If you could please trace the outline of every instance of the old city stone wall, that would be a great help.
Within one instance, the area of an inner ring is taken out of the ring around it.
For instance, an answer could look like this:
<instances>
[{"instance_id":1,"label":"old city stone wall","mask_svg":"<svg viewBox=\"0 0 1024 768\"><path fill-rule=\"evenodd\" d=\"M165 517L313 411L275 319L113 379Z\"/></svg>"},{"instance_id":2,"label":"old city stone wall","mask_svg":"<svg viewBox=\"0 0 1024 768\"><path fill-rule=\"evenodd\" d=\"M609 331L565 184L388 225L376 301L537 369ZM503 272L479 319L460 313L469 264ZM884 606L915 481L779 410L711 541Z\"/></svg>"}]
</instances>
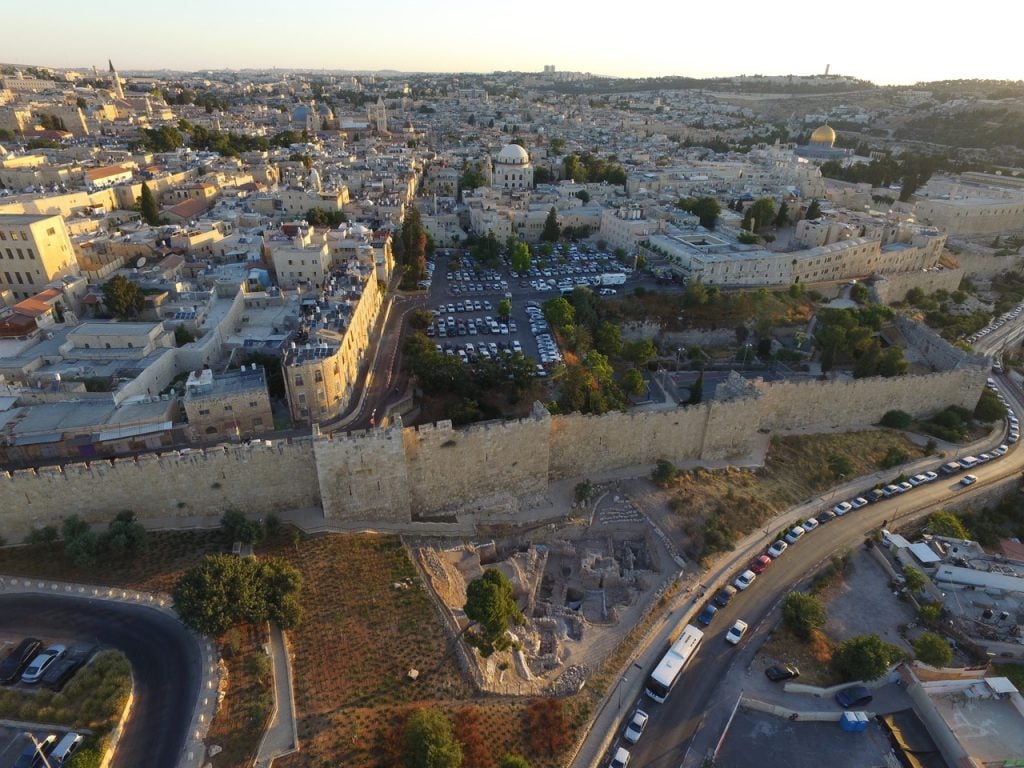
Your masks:
<instances>
[{"instance_id":1,"label":"old city stone wall","mask_svg":"<svg viewBox=\"0 0 1024 768\"><path fill-rule=\"evenodd\" d=\"M959 370L923 375L910 375L887 379L880 378L793 382L786 381L760 384L761 428L779 431L799 430L809 432L847 429L877 423L887 410L898 409L914 416L922 416L952 404L974 409L987 375L986 369L978 367L965 367Z\"/></svg>"},{"instance_id":2,"label":"old city stone wall","mask_svg":"<svg viewBox=\"0 0 1024 768\"><path fill-rule=\"evenodd\" d=\"M144 454L134 458L25 470L0 474L0 506L4 515L3 530L24 531L32 526L59 522L60 518L75 514L91 522L109 521L120 510L131 509L144 518L165 518L219 515L229 509L261 513L320 505L312 446L309 440L289 444L224 446L186 453Z\"/></svg>"},{"instance_id":3,"label":"old city stone wall","mask_svg":"<svg viewBox=\"0 0 1024 768\"><path fill-rule=\"evenodd\" d=\"M188 453L148 454L137 458L0 474L0 500L6 531L23 531L75 513L95 522L107 521L120 509L131 509L145 519L219 515L231 507L254 515L287 509L322 506L326 517L368 525L400 526L414 522L516 521L518 498L542 495L553 480L669 460L732 458L751 451L759 429L808 432L849 429L876 423L888 409L898 408L919 416L950 404L974 407L988 372L980 366L964 365L958 369L935 374L883 379L758 383L752 396L663 411L585 415L551 416L538 404L528 419L453 429L449 421L413 428L392 427L344 435L243 446L235 445Z\"/></svg>"},{"instance_id":4,"label":"old city stone wall","mask_svg":"<svg viewBox=\"0 0 1024 768\"><path fill-rule=\"evenodd\" d=\"M957 291L965 273L964 269L938 269L886 274L880 279L876 279L873 284L873 290L877 301L884 304L888 304L904 300L908 291L914 288L919 288L927 295L941 289L950 292Z\"/></svg>"}]
</instances>

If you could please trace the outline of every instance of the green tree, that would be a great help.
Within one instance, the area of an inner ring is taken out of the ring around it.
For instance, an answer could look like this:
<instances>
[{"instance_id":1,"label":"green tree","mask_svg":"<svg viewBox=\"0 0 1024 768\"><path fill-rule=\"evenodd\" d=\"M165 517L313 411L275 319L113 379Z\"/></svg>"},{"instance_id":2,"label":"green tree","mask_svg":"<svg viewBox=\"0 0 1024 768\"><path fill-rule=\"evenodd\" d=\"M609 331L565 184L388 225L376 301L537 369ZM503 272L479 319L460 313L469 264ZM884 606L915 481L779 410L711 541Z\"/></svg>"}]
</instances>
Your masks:
<instances>
[{"instance_id":1,"label":"green tree","mask_svg":"<svg viewBox=\"0 0 1024 768\"><path fill-rule=\"evenodd\" d=\"M147 184L143 183L141 188L140 205L140 212L144 221L151 226L155 226L160 224L160 215L159 208Z\"/></svg>"},{"instance_id":2,"label":"green tree","mask_svg":"<svg viewBox=\"0 0 1024 768\"><path fill-rule=\"evenodd\" d=\"M1006 407L1000 402L996 393L986 387L982 391L981 395L974 411L974 416L980 421L986 423L990 423L1004 419L1007 413Z\"/></svg>"},{"instance_id":3,"label":"green tree","mask_svg":"<svg viewBox=\"0 0 1024 768\"><path fill-rule=\"evenodd\" d=\"M767 226L774 220L776 213L774 200L770 197L762 197L757 200L747 208L744 214L742 225L744 229L754 232L759 231Z\"/></svg>"},{"instance_id":4,"label":"green tree","mask_svg":"<svg viewBox=\"0 0 1024 768\"><path fill-rule=\"evenodd\" d=\"M405 768L459 768L462 764L462 748L455 738L452 724L442 712L427 708L416 709L407 721L403 734L402 760Z\"/></svg>"},{"instance_id":5,"label":"green tree","mask_svg":"<svg viewBox=\"0 0 1024 768\"><path fill-rule=\"evenodd\" d=\"M556 155L563 154L565 147L565 140L560 137L552 137L549 141L549 148L552 154Z\"/></svg>"},{"instance_id":6,"label":"green tree","mask_svg":"<svg viewBox=\"0 0 1024 768\"><path fill-rule=\"evenodd\" d=\"M593 491L593 487L589 480L578 482L574 488L574 495L577 503L585 503L589 501Z\"/></svg>"},{"instance_id":7,"label":"green tree","mask_svg":"<svg viewBox=\"0 0 1024 768\"><path fill-rule=\"evenodd\" d=\"M922 572L912 565L906 563L903 567L901 572L907 588L910 592L915 594L923 590L927 583L927 579Z\"/></svg>"},{"instance_id":8,"label":"green tree","mask_svg":"<svg viewBox=\"0 0 1024 768\"><path fill-rule=\"evenodd\" d=\"M637 367L642 367L657 357L657 349L654 343L651 339L644 339L624 343L622 346L622 357L632 363Z\"/></svg>"},{"instance_id":9,"label":"green tree","mask_svg":"<svg viewBox=\"0 0 1024 768\"><path fill-rule=\"evenodd\" d=\"M805 213L804 218L808 220L815 220L821 218L822 214L820 204L817 199L813 199L809 205Z\"/></svg>"},{"instance_id":10,"label":"green tree","mask_svg":"<svg viewBox=\"0 0 1024 768\"><path fill-rule=\"evenodd\" d=\"M116 515L113 521L108 524L108 529L100 538L99 545L104 554L115 559L132 558L144 552L147 548L147 532L143 525L136 520L134 512L127 510L123 510Z\"/></svg>"},{"instance_id":11,"label":"green tree","mask_svg":"<svg viewBox=\"0 0 1024 768\"><path fill-rule=\"evenodd\" d=\"M557 217L557 209L552 205L546 218L541 235L541 240L545 242L558 242L560 235L560 230Z\"/></svg>"},{"instance_id":12,"label":"green tree","mask_svg":"<svg viewBox=\"0 0 1024 768\"><path fill-rule=\"evenodd\" d=\"M228 510L221 516L220 525L228 540L232 542L240 542L246 544L252 544L261 541L264 537L263 525L259 522L250 520L241 512L237 510Z\"/></svg>"},{"instance_id":13,"label":"green tree","mask_svg":"<svg viewBox=\"0 0 1024 768\"><path fill-rule=\"evenodd\" d=\"M524 757L517 755L509 754L502 758L500 765L500 768L530 768L530 764Z\"/></svg>"},{"instance_id":14,"label":"green tree","mask_svg":"<svg viewBox=\"0 0 1024 768\"><path fill-rule=\"evenodd\" d=\"M103 302L107 309L115 316L122 319L127 318L137 318L145 305L145 297L138 285L130 281L122 275L116 275L102 286Z\"/></svg>"},{"instance_id":15,"label":"green tree","mask_svg":"<svg viewBox=\"0 0 1024 768\"><path fill-rule=\"evenodd\" d=\"M595 348L604 355L615 356L619 354L622 349L621 332L619 326L606 320L601 322L594 334L594 340Z\"/></svg>"},{"instance_id":16,"label":"green tree","mask_svg":"<svg viewBox=\"0 0 1024 768\"><path fill-rule=\"evenodd\" d=\"M854 469L853 463L847 456L840 454L831 454L828 459L828 466L830 471L835 479L851 477Z\"/></svg>"},{"instance_id":17,"label":"green tree","mask_svg":"<svg viewBox=\"0 0 1024 768\"><path fill-rule=\"evenodd\" d=\"M773 225L776 227L786 227L789 223L789 208L787 203L784 199L780 205L777 213L773 221Z\"/></svg>"},{"instance_id":18,"label":"green tree","mask_svg":"<svg viewBox=\"0 0 1024 768\"><path fill-rule=\"evenodd\" d=\"M676 207L698 216L701 226L707 229L714 229L717 219L721 212L721 207L718 201L714 197L706 196L698 198L690 197L681 199L676 203Z\"/></svg>"},{"instance_id":19,"label":"green tree","mask_svg":"<svg viewBox=\"0 0 1024 768\"><path fill-rule=\"evenodd\" d=\"M783 621L797 636L806 641L811 639L815 631L824 626L826 619L826 613L824 605L820 599L812 595L801 592L792 592L785 598L782 609Z\"/></svg>"},{"instance_id":20,"label":"green tree","mask_svg":"<svg viewBox=\"0 0 1024 768\"><path fill-rule=\"evenodd\" d=\"M659 459L656 463L655 467L652 471L651 476L652 481L661 487L668 487L676 478L678 471L672 462L664 459Z\"/></svg>"},{"instance_id":21,"label":"green tree","mask_svg":"<svg viewBox=\"0 0 1024 768\"><path fill-rule=\"evenodd\" d=\"M845 681L869 681L877 679L883 675L893 663L903 658L904 653L899 647L884 641L875 634L853 637L841 643L834 651L831 662L832 668Z\"/></svg>"},{"instance_id":22,"label":"green tree","mask_svg":"<svg viewBox=\"0 0 1024 768\"><path fill-rule=\"evenodd\" d=\"M63 544L64 556L80 568L90 566L95 562L100 550L100 539L92 530L89 524L76 515L71 515L62 522L61 533Z\"/></svg>"},{"instance_id":23,"label":"green tree","mask_svg":"<svg viewBox=\"0 0 1024 768\"><path fill-rule=\"evenodd\" d=\"M575 309L569 301L561 297L558 297L545 301L542 306L542 310L545 318L550 325L557 329L562 329L573 324L575 319Z\"/></svg>"},{"instance_id":24,"label":"green tree","mask_svg":"<svg viewBox=\"0 0 1024 768\"><path fill-rule=\"evenodd\" d=\"M886 427L903 430L909 428L913 422L912 416L903 411L895 409L886 412L881 419L880 424Z\"/></svg>"},{"instance_id":25,"label":"green tree","mask_svg":"<svg viewBox=\"0 0 1024 768\"><path fill-rule=\"evenodd\" d=\"M531 263L531 257L529 247L524 243L517 239L509 251L510 263L512 270L521 274L525 273L530 269Z\"/></svg>"},{"instance_id":26,"label":"green tree","mask_svg":"<svg viewBox=\"0 0 1024 768\"><path fill-rule=\"evenodd\" d=\"M506 321L510 317L512 309L512 304L510 300L506 299L503 299L498 302L497 309L498 316Z\"/></svg>"},{"instance_id":27,"label":"green tree","mask_svg":"<svg viewBox=\"0 0 1024 768\"><path fill-rule=\"evenodd\" d=\"M914 654L918 660L930 666L938 668L946 667L952 661L953 653L949 643L939 635L931 632L924 632L913 641Z\"/></svg>"},{"instance_id":28,"label":"green tree","mask_svg":"<svg viewBox=\"0 0 1024 768\"><path fill-rule=\"evenodd\" d=\"M466 167L460 179L460 187L463 191L475 189L486 185L486 180L480 170L479 164L475 163Z\"/></svg>"},{"instance_id":29,"label":"green tree","mask_svg":"<svg viewBox=\"0 0 1024 768\"><path fill-rule=\"evenodd\" d=\"M690 388L690 393L686 403L689 405L693 405L700 404L703 399L704 371L701 370L697 379Z\"/></svg>"},{"instance_id":30,"label":"green tree","mask_svg":"<svg viewBox=\"0 0 1024 768\"><path fill-rule=\"evenodd\" d=\"M619 384L625 393L638 396L643 394L646 390L646 384L640 371L635 368L629 368L623 373Z\"/></svg>"},{"instance_id":31,"label":"green tree","mask_svg":"<svg viewBox=\"0 0 1024 768\"><path fill-rule=\"evenodd\" d=\"M951 512L945 511L939 511L931 515L928 520L927 529L934 535L957 539L970 539L970 534L963 522L960 518Z\"/></svg>"},{"instance_id":32,"label":"green tree","mask_svg":"<svg viewBox=\"0 0 1024 768\"><path fill-rule=\"evenodd\" d=\"M397 238L393 242L393 250L396 261L402 266L404 271L401 283L403 289L413 289L426 275L426 258L427 238L418 209L414 206L410 206L406 211L405 217Z\"/></svg>"},{"instance_id":33,"label":"green tree","mask_svg":"<svg viewBox=\"0 0 1024 768\"><path fill-rule=\"evenodd\" d=\"M502 650L510 646L507 634L510 624L521 624L524 620L515 600L512 584L500 570L492 568L485 571L483 575L467 584L467 601L464 608L467 617L478 625L474 640L483 655L488 656L495 650Z\"/></svg>"}]
</instances>

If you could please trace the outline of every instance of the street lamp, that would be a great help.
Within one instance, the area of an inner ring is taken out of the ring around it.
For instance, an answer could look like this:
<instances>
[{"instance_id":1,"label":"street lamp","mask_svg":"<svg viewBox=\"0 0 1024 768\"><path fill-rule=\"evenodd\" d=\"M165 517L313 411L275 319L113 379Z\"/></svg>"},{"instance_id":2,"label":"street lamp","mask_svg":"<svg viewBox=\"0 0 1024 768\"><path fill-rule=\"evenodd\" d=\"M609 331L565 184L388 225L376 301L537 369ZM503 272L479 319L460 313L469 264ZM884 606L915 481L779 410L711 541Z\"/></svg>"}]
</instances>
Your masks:
<instances>
[{"instance_id":1,"label":"street lamp","mask_svg":"<svg viewBox=\"0 0 1024 768\"><path fill-rule=\"evenodd\" d=\"M52 768L52 766L43 750L42 746L31 732L26 732L23 734L30 739L36 751L36 756L43 761L42 765L46 768Z\"/></svg>"}]
</instances>

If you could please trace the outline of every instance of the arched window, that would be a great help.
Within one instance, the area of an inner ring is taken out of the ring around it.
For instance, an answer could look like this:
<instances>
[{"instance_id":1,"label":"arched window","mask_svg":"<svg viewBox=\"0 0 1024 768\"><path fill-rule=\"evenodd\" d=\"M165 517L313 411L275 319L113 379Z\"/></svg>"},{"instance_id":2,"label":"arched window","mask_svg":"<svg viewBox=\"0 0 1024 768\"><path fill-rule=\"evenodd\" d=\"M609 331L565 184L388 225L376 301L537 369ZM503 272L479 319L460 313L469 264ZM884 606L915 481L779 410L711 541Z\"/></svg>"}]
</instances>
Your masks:
<instances>
[{"instance_id":1,"label":"arched window","mask_svg":"<svg viewBox=\"0 0 1024 768\"><path fill-rule=\"evenodd\" d=\"M212 426L208 426L205 430L205 433L210 435L214 434L218 431L216 427L211 425Z\"/></svg>"}]
</instances>

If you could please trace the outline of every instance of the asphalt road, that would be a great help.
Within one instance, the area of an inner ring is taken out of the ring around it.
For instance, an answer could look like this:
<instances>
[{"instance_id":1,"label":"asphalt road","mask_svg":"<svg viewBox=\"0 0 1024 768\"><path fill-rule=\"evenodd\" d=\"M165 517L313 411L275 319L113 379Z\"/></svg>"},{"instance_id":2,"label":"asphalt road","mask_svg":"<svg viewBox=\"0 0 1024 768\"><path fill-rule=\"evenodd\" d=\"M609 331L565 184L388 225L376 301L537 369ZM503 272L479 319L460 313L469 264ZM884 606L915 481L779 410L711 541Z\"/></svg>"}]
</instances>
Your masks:
<instances>
[{"instance_id":1,"label":"asphalt road","mask_svg":"<svg viewBox=\"0 0 1024 768\"><path fill-rule=\"evenodd\" d=\"M173 618L150 608L80 598L13 594L0 596L0 633L18 637L31 635L47 641L59 641L68 644L89 642L118 649L126 655L132 666L135 690L134 707L111 765L115 768L136 768L144 765L153 768L175 768L185 744L193 711L200 689L202 656L194 636Z\"/></svg>"},{"instance_id":2,"label":"asphalt road","mask_svg":"<svg viewBox=\"0 0 1024 768\"><path fill-rule=\"evenodd\" d=\"M713 729L716 738L724 723L705 723L704 718L712 703L723 695L735 697L735 692L722 692L718 689L738 651L724 641L724 636L738 617L743 619L751 626L740 647L750 642L775 605L812 571L834 554L863 544L867 532L885 523L910 518L963 494L972 495L992 482L1019 473L1024 463L1024 451L1015 446L1005 457L971 470L980 480L968 489L958 484L962 475L942 476L931 484L919 486L910 492L848 513L807 534L792 546L744 591L737 594L725 609L720 609L705 632L703 644L665 703L660 705L643 695L635 702L624 702L621 709L624 722L636 704L649 713L650 720L642 738L631 749L631 768L679 768L696 731L703 726ZM1024 412L1017 392L1003 379L1001 384L1017 413ZM736 574L745 568L737 565ZM620 738L612 746L623 744ZM703 600L712 598L710 591Z\"/></svg>"}]
</instances>

